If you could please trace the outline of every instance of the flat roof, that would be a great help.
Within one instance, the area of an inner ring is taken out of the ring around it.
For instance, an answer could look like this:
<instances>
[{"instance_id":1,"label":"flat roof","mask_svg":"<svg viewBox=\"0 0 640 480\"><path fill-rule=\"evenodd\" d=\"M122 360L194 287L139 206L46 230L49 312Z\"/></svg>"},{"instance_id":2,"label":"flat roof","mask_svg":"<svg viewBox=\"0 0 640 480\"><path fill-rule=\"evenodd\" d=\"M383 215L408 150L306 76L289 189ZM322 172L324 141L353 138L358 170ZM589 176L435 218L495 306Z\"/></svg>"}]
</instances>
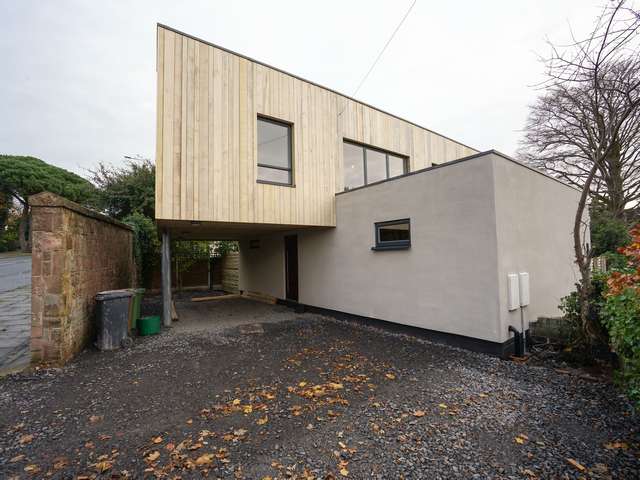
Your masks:
<instances>
[{"instance_id":1,"label":"flat roof","mask_svg":"<svg viewBox=\"0 0 640 480\"><path fill-rule=\"evenodd\" d=\"M459 144L467 148L478 151L480 151L476 148L472 147L452 138L441 134L433 130L401 117L359 100L340 92L286 71L229 49L197 37L161 23L157 23L157 26L213 47L255 63L277 71L299 80L331 92L347 99L365 106L415 126L421 129L428 131L441 137Z\"/></svg>"}]
</instances>

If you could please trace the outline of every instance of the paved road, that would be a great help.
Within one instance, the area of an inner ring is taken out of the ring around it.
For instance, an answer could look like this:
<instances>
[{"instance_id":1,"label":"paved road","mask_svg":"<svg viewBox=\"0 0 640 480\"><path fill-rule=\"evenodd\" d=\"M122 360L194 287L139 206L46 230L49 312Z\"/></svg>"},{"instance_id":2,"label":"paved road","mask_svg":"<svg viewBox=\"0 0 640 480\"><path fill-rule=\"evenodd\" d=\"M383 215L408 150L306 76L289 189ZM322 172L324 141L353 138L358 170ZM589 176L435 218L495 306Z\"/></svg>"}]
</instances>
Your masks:
<instances>
[{"instance_id":1,"label":"paved road","mask_svg":"<svg viewBox=\"0 0 640 480\"><path fill-rule=\"evenodd\" d=\"M29 364L30 358L29 342L31 322L31 259L30 255L0 254L0 374L18 370Z\"/></svg>"}]
</instances>

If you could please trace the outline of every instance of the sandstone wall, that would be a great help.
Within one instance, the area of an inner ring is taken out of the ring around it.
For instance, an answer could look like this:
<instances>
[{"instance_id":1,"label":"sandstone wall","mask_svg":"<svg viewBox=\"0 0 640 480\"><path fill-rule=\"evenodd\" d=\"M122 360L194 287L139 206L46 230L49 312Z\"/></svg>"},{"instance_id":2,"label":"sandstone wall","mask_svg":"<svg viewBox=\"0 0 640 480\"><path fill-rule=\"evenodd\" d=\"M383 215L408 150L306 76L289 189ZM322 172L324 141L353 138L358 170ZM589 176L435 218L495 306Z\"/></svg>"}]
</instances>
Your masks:
<instances>
[{"instance_id":1,"label":"sandstone wall","mask_svg":"<svg viewBox=\"0 0 640 480\"><path fill-rule=\"evenodd\" d=\"M135 271L133 255L133 231L128 225L80 206L68 200L47 192L30 197L32 212L32 316L31 340L32 362L49 362L62 364L85 347L93 336L95 296L98 291L134 287Z\"/></svg>"}]
</instances>

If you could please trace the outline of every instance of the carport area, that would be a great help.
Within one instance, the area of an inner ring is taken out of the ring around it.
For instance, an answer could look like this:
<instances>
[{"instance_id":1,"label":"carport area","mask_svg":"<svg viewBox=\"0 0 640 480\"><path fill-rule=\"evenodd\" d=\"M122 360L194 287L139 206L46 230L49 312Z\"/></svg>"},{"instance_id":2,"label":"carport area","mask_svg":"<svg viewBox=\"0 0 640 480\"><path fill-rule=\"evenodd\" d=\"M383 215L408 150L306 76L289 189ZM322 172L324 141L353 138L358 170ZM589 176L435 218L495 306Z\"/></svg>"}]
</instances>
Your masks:
<instances>
[{"instance_id":1,"label":"carport area","mask_svg":"<svg viewBox=\"0 0 640 480\"><path fill-rule=\"evenodd\" d=\"M204 301L192 301L200 297L209 295L209 293L192 295L179 295L174 301L179 320L172 323L172 328L176 333L183 332L221 332L225 330L240 327L247 332L252 328L257 331L263 330L261 324L293 320L297 317L292 309L281 305L271 305L237 295L222 295L214 297L215 299Z\"/></svg>"},{"instance_id":2,"label":"carport area","mask_svg":"<svg viewBox=\"0 0 640 480\"><path fill-rule=\"evenodd\" d=\"M183 318L157 336L137 338L132 348L111 352L85 351L62 369L43 369L0 379L0 478L178 478L283 479L392 478L431 479L636 478L640 465L640 421L630 405L607 380L585 378L550 368L510 362L389 332L244 299L228 299L181 306Z\"/></svg>"},{"instance_id":3,"label":"carport area","mask_svg":"<svg viewBox=\"0 0 640 480\"><path fill-rule=\"evenodd\" d=\"M27 254L8 253L10 254L0 254L0 376L8 373L17 371L29 365L30 359L31 309L31 256Z\"/></svg>"}]
</instances>

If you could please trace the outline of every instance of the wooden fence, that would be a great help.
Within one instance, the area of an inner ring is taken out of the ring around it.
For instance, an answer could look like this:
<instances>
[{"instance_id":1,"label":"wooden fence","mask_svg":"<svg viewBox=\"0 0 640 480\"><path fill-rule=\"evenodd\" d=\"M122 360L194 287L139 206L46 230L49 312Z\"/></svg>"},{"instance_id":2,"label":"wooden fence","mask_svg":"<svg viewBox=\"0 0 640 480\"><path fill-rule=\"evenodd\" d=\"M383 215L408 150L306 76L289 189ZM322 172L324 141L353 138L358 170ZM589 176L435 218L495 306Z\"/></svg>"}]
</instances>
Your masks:
<instances>
[{"instance_id":1,"label":"wooden fence","mask_svg":"<svg viewBox=\"0 0 640 480\"><path fill-rule=\"evenodd\" d=\"M234 293L239 293L239 252L229 252L222 257L222 287L225 292Z\"/></svg>"}]
</instances>

